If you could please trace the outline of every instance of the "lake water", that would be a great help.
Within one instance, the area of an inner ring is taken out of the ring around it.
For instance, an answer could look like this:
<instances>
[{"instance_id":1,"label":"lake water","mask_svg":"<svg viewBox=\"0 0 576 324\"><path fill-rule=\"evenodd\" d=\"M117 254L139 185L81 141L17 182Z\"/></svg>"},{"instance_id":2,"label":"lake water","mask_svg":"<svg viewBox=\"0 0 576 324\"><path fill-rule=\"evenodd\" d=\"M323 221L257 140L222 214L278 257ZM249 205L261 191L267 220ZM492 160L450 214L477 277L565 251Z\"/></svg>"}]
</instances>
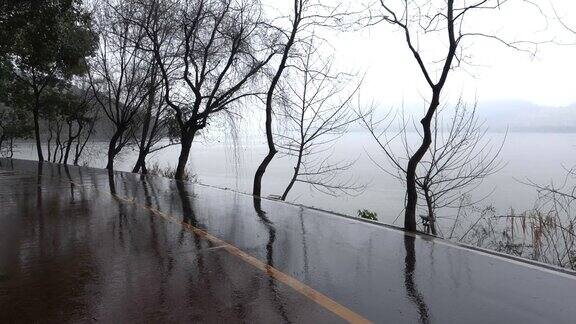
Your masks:
<instances>
[{"instance_id":1,"label":"lake water","mask_svg":"<svg viewBox=\"0 0 576 324\"><path fill-rule=\"evenodd\" d=\"M506 164L502 170L486 179L473 194L477 199L493 191L489 197L481 202L484 205L492 204L501 213L511 208L522 210L532 207L537 195L535 189L519 182L527 179L540 183L561 182L566 174L563 168L569 168L576 163L575 133L535 133L517 132L508 134L501 156ZM358 182L368 185L362 195L333 197L319 192L302 183L297 183L288 197L289 201L348 214L355 215L358 209L368 209L377 212L381 222L393 223L402 211L404 195L404 188L400 182L382 171L371 161L366 152L376 159L385 161L369 134L362 132L351 132L341 139L334 148L334 156L336 160L348 159L357 161L344 177L353 176ZM228 188L244 192L251 192L254 171L267 151L262 138L250 136L241 136L236 145L230 142L208 141L199 141L193 145L189 167L201 183ZM281 194L293 173L293 159L278 156L271 164L265 176L263 184L263 195ZM151 157L149 164L156 162L162 165L175 165L180 147L174 146L158 153ZM96 167L105 167L105 143L96 143L92 148L92 152L88 165ZM117 170L131 171L136 155L135 150L127 149L121 156L117 163ZM30 144L21 144L15 158L36 159L35 148ZM502 133L492 133L495 144L503 138Z\"/></svg>"}]
</instances>

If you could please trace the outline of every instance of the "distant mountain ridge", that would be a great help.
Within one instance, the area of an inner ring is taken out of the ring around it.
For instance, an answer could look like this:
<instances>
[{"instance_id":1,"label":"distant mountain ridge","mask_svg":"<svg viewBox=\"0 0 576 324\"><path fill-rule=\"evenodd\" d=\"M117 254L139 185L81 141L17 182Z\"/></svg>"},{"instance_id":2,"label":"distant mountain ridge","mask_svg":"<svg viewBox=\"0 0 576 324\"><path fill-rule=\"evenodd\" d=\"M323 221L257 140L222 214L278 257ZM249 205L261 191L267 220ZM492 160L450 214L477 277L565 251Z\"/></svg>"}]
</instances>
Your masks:
<instances>
[{"instance_id":1,"label":"distant mountain ridge","mask_svg":"<svg viewBox=\"0 0 576 324\"><path fill-rule=\"evenodd\" d=\"M529 131L552 132L576 132L576 104L560 107L537 105L529 102L508 100L510 101L488 101L478 103L477 112L480 119L486 121L486 125L493 131L501 131L507 128L511 131Z\"/></svg>"}]
</instances>

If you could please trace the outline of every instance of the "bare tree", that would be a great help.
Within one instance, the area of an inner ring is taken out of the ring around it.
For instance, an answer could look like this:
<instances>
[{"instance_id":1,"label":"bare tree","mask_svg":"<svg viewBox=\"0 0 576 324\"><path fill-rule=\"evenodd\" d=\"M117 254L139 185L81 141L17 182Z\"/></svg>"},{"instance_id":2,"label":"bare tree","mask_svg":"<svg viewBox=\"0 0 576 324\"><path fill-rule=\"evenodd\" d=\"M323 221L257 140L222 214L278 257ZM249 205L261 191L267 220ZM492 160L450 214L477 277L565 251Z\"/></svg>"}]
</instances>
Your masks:
<instances>
[{"instance_id":1,"label":"bare tree","mask_svg":"<svg viewBox=\"0 0 576 324\"><path fill-rule=\"evenodd\" d=\"M40 111L40 115L44 123L47 125L48 135L46 142L47 146L47 161L55 163L61 163L64 156L65 143L64 128L67 119L70 114L72 114L74 108L74 96L69 92L67 88L60 87L58 88L50 88L46 90L41 102L42 108Z\"/></svg>"},{"instance_id":2,"label":"bare tree","mask_svg":"<svg viewBox=\"0 0 576 324\"><path fill-rule=\"evenodd\" d=\"M72 104L66 115L65 121L67 128L67 138L65 144L65 152L63 160L63 164L67 164L71 156L72 148L75 147L73 161L76 166L82 154L85 144L93 134L98 114L97 107L98 107L93 94L88 77L80 77L72 83L71 95L73 95Z\"/></svg>"},{"instance_id":3,"label":"bare tree","mask_svg":"<svg viewBox=\"0 0 576 324\"><path fill-rule=\"evenodd\" d=\"M576 269L576 214L574 210L576 203L576 166L566 170L565 180L558 184L551 182L544 185L530 181L526 182L538 191L538 198L535 208L519 215L505 215L512 221L520 221L523 230L523 234L529 238L531 243L528 250L530 258L564 267Z\"/></svg>"},{"instance_id":4,"label":"bare tree","mask_svg":"<svg viewBox=\"0 0 576 324\"><path fill-rule=\"evenodd\" d=\"M379 13L370 12L368 25L384 21L398 27L404 35L406 43L416 62L431 92L425 114L420 121L423 135L421 143L409 158L406 168L406 204L404 222L404 229L411 231L417 231L416 212L418 195L417 188L417 168L433 141L431 127L436 111L440 105L441 95L449 75L454 68L466 62L463 43L470 38L484 38L498 42L513 49L535 53L537 42L509 42L495 35L481 31L469 30L471 25L465 22L476 12L485 12L489 10L497 10L509 1L493 0L480 0L461 3L451 0L436 2L412 0L380 0L370 8L379 8ZM437 40L437 45L446 47L446 53L439 59L435 59L431 63L425 60L419 42L425 39L433 39L440 36L446 40ZM435 73L439 65L439 72ZM435 79L434 74L439 75ZM522 1L531 4L529 1Z\"/></svg>"},{"instance_id":5,"label":"bare tree","mask_svg":"<svg viewBox=\"0 0 576 324\"><path fill-rule=\"evenodd\" d=\"M47 161L55 163L57 162L60 163L63 156L63 151L64 145L62 140L62 136L64 125L64 121L62 120L62 116L58 114L51 118L47 118L48 126L48 131L49 135L47 141L48 156ZM52 140L54 140L54 146L52 146Z\"/></svg>"},{"instance_id":6,"label":"bare tree","mask_svg":"<svg viewBox=\"0 0 576 324\"><path fill-rule=\"evenodd\" d=\"M50 114L44 113L40 113L43 120L47 125L48 132L48 136L46 140L47 150L48 155L46 161L51 162L57 162L55 161L59 148L60 138L62 131L63 127L63 123L61 119L61 115L57 111L51 110ZM53 140L57 143L53 146ZM50 106L46 105L45 104L45 108ZM56 135L57 139L54 139Z\"/></svg>"},{"instance_id":7,"label":"bare tree","mask_svg":"<svg viewBox=\"0 0 576 324\"><path fill-rule=\"evenodd\" d=\"M31 137L33 129L33 125L30 121L30 117L25 109L9 107L0 104L0 156L12 158L14 153L15 145L14 141L20 139L26 139Z\"/></svg>"},{"instance_id":8,"label":"bare tree","mask_svg":"<svg viewBox=\"0 0 576 324\"><path fill-rule=\"evenodd\" d=\"M87 144L91 138L95 133L95 126L98 120L99 116L97 110L92 110L92 112L86 116L85 123L79 123L78 126L81 129L78 131L78 135L75 140L74 149L74 155L73 164L78 165L81 157L85 150Z\"/></svg>"},{"instance_id":9,"label":"bare tree","mask_svg":"<svg viewBox=\"0 0 576 324\"><path fill-rule=\"evenodd\" d=\"M114 166L114 160L124 147L132 141L134 132L138 129L136 116L145 104L148 97L150 75L154 62L148 58L140 45L144 35L141 28L132 24L128 17L133 17L139 8L132 3L118 0L106 0L96 8L94 15L100 40L96 55L90 62L89 76L95 99L114 128L108 147L107 169L112 170Z\"/></svg>"},{"instance_id":10,"label":"bare tree","mask_svg":"<svg viewBox=\"0 0 576 324\"><path fill-rule=\"evenodd\" d=\"M282 43L281 47L278 51L280 55L278 65L274 68L266 94L265 109L266 116L265 123L265 128L268 150L268 152L258 167L255 173L253 187L253 196L261 197L262 179L268 166L278 151L274 142L273 119L275 94L277 90L278 84L285 71L290 65L289 59L300 56L295 49L295 44L302 42L306 43L310 39L314 26L332 26L336 22L346 15L346 13L339 11L339 6L330 7L321 0L291 0L292 13L287 17L280 17L288 20L287 28L271 25L270 26L286 39Z\"/></svg>"},{"instance_id":11,"label":"bare tree","mask_svg":"<svg viewBox=\"0 0 576 324\"><path fill-rule=\"evenodd\" d=\"M564 168L565 173L564 177L560 182L538 183L529 179L521 182L537 190L538 196L533 208L517 214L513 209L507 214L480 219L482 222L471 228L462 238L475 244L547 263L576 270L576 213L574 209L576 202L576 166L571 168Z\"/></svg>"},{"instance_id":12,"label":"bare tree","mask_svg":"<svg viewBox=\"0 0 576 324\"><path fill-rule=\"evenodd\" d=\"M149 154L156 152L170 146L178 144L170 138L169 143L160 144L161 141L169 136L169 125L173 118L170 110L161 94L163 91L161 78L155 62L150 75L148 96L146 106L144 111L137 116L142 121L137 124L141 125L141 132L135 132L135 140L138 144L138 157L132 172L136 173L141 171L144 175L149 172L146 164L146 160Z\"/></svg>"},{"instance_id":13,"label":"bare tree","mask_svg":"<svg viewBox=\"0 0 576 324\"><path fill-rule=\"evenodd\" d=\"M348 74L335 72L333 66L333 57L324 57L315 46L315 42L311 40L302 50L301 57L298 64L294 64L294 73L286 74L281 93L282 116L286 119L286 131L275 135L279 140L278 146L282 154L296 158L293 174L281 197L284 201L296 182L306 183L324 193L335 196L341 194L354 194L359 192L364 188L351 179L344 179L342 173L351 167L353 162L342 161L334 162L331 152L334 142L346 133L350 125L358 119L351 107L351 102L360 87L360 81L350 89L352 76Z\"/></svg>"},{"instance_id":14,"label":"bare tree","mask_svg":"<svg viewBox=\"0 0 576 324\"><path fill-rule=\"evenodd\" d=\"M486 177L500 170L504 165L499 156L506 137L505 133L502 142L495 146L487 135L488 128L478 118L476 114L476 104L469 110L460 98L451 111L442 106L434 117L431 133L433 140L430 146L420 162L416 171L417 175L415 181L418 192L425 197L424 203L418 205L425 207L427 215L422 220L425 230L435 235L440 234L437 225L437 212L444 208L461 208L476 203L486 197L475 200L463 200L462 197L467 196L479 186ZM393 121L388 120L389 115L384 119L375 121L373 112L362 118L363 123L386 156L390 167L383 165L370 155L371 160L387 173L404 182L408 171L405 166L405 162L414 154L411 148L406 118L402 116L399 132L390 132L389 128ZM402 149L399 153L393 146L395 140L402 143ZM449 121L444 121L441 114L451 113ZM423 139L423 134L417 133L419 142Z\"/></svg>"},{"instance_id":15,"label":"bare tree","mask_svg":"<svg viewBox=\"0 0 576 324\"><path fill-rule=\"evenodd\" d=\"M176 171L176 179L183 179L193 140L198 132L206 127L210 119L221 112L231 110L238 102L260 92L249 87L263 67L272 57L273 53L267 43L267 29L262 22L262 13L259 1L248 1L226 0L221 1L209 0L194 1L190 0L136 0L142 9L140 16L133 20L135 24L143 28L161 74L164 87L164 99L174 113L175 122L179 132L181 150Z\"/></svg>"},{"instance_id":16,"label":"bare tree","mask_svg":"<svg viewBox=\"0 0 576 324\"><path fill-rule=\"evenodd\" d=\"M280 29L286 38L285 43L281 52L281 59L271 80L266 95L266 105L265 110L266 114L265 125L268 150L267 154L260 164L255 174L253 188L253 196L261 197L261 185L264 174L269 164L277 153L274 141L272 124L273 114L273 103L275 91L279 81L286 68L292 48L296 40L296 35L301 27L306 1L294 0L291 27L290 31L287 33Z\"/></svg>"},{"instance_id":17,"label":"bare tree","mask_svg":"<svg viewBox=\"0 0 576 324\"><path fill-rule=\"evenodd\" d=\"M79 77L75 77L70 80L69 88L67 94L70 101L68 108L65 112L65 119L67 131L67 138L65 145L64 164L68 164L69 160L75 165L78 165L80 159L85 151L85 147L91 138L95 133L95 128L100 115L101 105L96 101L90 78L88 74Z\"/></svg>"},{"instance_id":18,"label":"bare tree","mask_svg":"<svg viewBox=\"0 0 576 324\"><path fill-rule=\"evenodd\" d=\"M490 207L480 210L465 211L465 213L480 214L471 225L467 226L467 230L454 236L458 241L498 251L504 253L576 270L576 219L574 212L574 207L576 200L574 179L576 173L571 169L567 171L565 179L559 183L550 182L544 185L528 181L525 183L536 188L538 195L534 207L528 210L518 213L512 209L506 214L497 214L494 208Z\"/></svg>"}]
</instances>

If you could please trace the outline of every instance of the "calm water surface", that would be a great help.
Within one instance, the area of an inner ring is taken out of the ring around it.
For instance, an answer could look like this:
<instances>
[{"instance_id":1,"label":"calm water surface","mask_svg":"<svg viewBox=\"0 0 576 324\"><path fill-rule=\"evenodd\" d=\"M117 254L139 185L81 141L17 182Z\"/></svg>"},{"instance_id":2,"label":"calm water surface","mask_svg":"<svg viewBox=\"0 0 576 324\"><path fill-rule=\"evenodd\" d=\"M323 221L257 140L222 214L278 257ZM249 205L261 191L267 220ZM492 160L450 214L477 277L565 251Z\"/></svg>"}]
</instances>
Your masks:
<instances>
[{"instance_id":1,"label":"calm water surface","mask_svg":"<svg viewBox=\"0 0 576 324\"><path fill-rule=\"evenodd\" d=\"M486 179L473 195L476 199L493 192L481 203L485 205L492 204L500 213L510 209L523 210L533 206L536 196L535 190L519 182L529 179L538 183L561 182L565 174L564 168L569 168L576 164L576 134L566 133L531 133L520 132L508 134L501 156L506 164L502 170ZM378 168L369 158L367 152L376 160L385 161L369 134L362 132L352 132L338 142L334 149L334 160L357 160L353 166L343 177L353 177L359 182L367 185L366 191L357 196L334 197L318 192L303 183L297 183L288 197L289 201L353 215L360 209L369 209L377 212L380 220L387 223L393 223L402 211L404 192L401 183ZM258 138L245 136L240 138L237 144L215 141L194 143L189 166L200 182L211 185L229 188L243 192L251 192L253 175L266 150L264 143ZM282 193L291 176L294 161L289 157L279 157L272 162L264 179L263 190L265 195ZM149 163L158 163L164 166L175 165L179 152L179 146L174 146L152 156ZM91 154L88 160L90 166L105 167L105 143L96 143L91 149ZM117 163L117 169L130 171L137 155L136 151L129 148L122 155ZM29 144L22 144L16 158L36 159L34 147ZM503 134L495 133L490 135L496 143L503 138Z\"/></svg>"}]
</instances>

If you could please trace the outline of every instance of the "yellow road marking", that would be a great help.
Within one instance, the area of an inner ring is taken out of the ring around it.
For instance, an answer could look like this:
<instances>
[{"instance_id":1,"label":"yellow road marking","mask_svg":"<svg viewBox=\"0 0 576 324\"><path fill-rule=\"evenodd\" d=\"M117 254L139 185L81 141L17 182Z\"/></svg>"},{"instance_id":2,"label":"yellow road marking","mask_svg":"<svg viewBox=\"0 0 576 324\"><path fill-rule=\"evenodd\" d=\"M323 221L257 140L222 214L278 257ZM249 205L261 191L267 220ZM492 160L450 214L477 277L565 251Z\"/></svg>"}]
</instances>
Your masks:
<instances>
[{"instance_id":1,"label":"yellow road marking","mask_svg":"<svg viewBox=\"0 0 576 324\"><path fill-rule=\"evenodd\" d=\"M372 323L369 320L342 305L325 295L315 290L309 286L246 253L240 249L218 238L199 228L195 227L172 216L150 206L138 203L135 200L120 196L104 190L96 189L96 190L110 195L116 199L124 202L133 204L149 211L155 215L159 216L170 222L180 225L199 236L226 250L226 251L265 273L276 280L285 284L306 297L350 323ZM82 187L82 186L68 179L75 186Z\"/></svg>"}]
</instances>

